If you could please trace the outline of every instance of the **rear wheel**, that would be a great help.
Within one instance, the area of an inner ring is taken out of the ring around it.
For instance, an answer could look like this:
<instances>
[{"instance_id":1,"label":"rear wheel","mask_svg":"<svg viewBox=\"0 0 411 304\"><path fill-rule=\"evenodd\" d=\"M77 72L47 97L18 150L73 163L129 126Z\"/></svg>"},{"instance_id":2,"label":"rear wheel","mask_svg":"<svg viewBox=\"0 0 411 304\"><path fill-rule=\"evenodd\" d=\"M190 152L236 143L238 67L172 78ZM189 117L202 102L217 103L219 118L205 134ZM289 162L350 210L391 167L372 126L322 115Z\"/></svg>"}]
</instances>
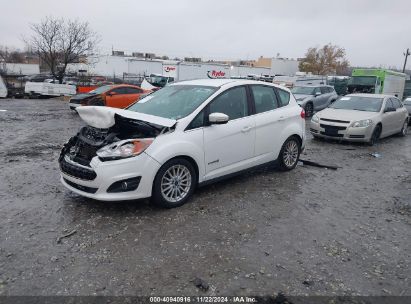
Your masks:
<instances>
[{"instance_id":1,"label":"rear wheel","mask_svg":"<svg viewBox=\"0 0 411 304\"><path fill-rule=\"evenodd\" d=\"M310 102L306 104L304 109L305 111L305 116L307 117L311 117L313 115L314 109L313 104Z\"/></svg>"},{"instance_id":2,"label":"rear wheel","mask_svg":"<svg viewBox=\"0 0 411 304\"><path fill-rule=\"evenodd\" d=\"M288 171L294 169L298 162L299 157L301 150L301 145L299 140L295 137L290 137L283 145L281 150L279 156L278 160L280 169L284 171Z\"/></svg>"},{"instance_id":3,"label":"rear wheel","mask_svg":"<svg viewBox=\"0 0 411 304\"><path fill-rule=\"evenodd\" d=\"M380 137L381 133L381 125L377 125L374 130L370 139L369 144L371 146L375 145L378 141Z\"/></svg>"},{"instance_id":4,"label":"rear wheel","mask_svg":"<svg viewBox=\"0 0 411 304\"><path fill-rule=\"evenodd\" d=\"M192 164L187 160L183 158L176 158L169 161L162 166L155 177L152 196L152 202L158 206L166 208L172 208L180 206L187 202L187 201L194 191L197 181L197 177L196 172Z\"/></svg>"}]
</instances>

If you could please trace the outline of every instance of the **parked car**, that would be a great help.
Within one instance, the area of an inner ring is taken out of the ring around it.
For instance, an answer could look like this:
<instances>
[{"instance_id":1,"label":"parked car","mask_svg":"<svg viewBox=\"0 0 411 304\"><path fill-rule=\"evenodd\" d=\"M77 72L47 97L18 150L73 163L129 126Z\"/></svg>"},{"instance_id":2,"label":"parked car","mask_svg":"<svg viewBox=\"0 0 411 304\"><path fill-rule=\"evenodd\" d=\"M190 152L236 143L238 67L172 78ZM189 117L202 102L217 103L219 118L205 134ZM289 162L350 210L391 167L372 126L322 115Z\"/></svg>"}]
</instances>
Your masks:
<instances>
[{"instance_id":1,"label":"parked car","mask_svg":"<svg viewBox=\"0 0 411 304\"><path fill-rule=\"evenodd\" d=\"M59 160L63 185L72 191L84 196L105 201L127 200L151 197L154 203L167 208L176 207L185 203L192 194L197 185L208 183L253 167L270 163L276 160L283 171L295 168L305 142L305 127L304 110L299 107L289 90L276 85L249 80L215 79L200 80L186 81L171 84L145 97L125 110L103 107L81 107L77 109L80 116L87 124L63 147Z\"/></svg>"},{"instance_id":2,"label":"parked car","mask_svg":"<svg viewBox=\"0 0 411 304\"><path fill-rule=\"evenodd\" d=\"M411 116L411 97L407 97L403 102L403 104L407 110L408 112L410 118ZM409 119L409 124L411 124L411 119Z\"/></svg>"},{"instance_id":3,"label":"parked car","mask_svg":"<svg viewBox=\"0 0 411 304\"><path fill-rule=\"evenodd\" d=\"M120 85L107 85L99 87L87 93L82 94L78 94L72 97L69 102L69 108L74 109L81 105L104 106L119 108L125 108L140 98L141 94L145 94L151 91L147 90L143 90L142 88L132 85L127 85L124 84Z\"/></svg>"},{"instance_id":4,"label":"parked car","mask_svg":"<svg viewBox=\"0 0 411 304\"><path fill-rule=\"evenodd\" d=\"M332 86L327 86L323 85L321 86L296 86L291 89L292 94L293 93L298 104L305 109L306 116L311 117L315 111L319 111L327 107L339 97L336 92Z\"/></svg>"},{"instance_id":5,"label":"parked car","mask_svg":"<svg viewBox=\"0 0 411 304\"><path fill-rule=\"evenodd\" d=\"M406 107L402 105L401 101L394 96L378 94L349 94L339 99L326 109L319 112L314 115L311 120L310 129L311 134L316 138L331 138L348 141L367 142L372 145L376 143L381 138L389 136L398 133L403 136L407 135L409 117Z\"/></svg>"}]
</instances>

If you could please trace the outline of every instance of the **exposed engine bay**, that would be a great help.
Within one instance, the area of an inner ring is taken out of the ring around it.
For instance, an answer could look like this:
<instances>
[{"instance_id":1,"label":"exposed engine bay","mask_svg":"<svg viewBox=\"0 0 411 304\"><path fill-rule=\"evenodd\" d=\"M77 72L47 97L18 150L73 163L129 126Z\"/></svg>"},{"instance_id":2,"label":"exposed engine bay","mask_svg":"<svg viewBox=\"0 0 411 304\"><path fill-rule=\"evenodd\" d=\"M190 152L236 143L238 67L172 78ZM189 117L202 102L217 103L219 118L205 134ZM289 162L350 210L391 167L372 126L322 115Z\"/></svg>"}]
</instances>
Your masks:
<instances>
[{"instance_id":1,"label":"exposed engine bay","mask_svg":"<svg viewBox=\"0 0 411 304\"><path fill-rule=\"evenodd\" d=\"M150 138L154 138L162 133L171 131L172 128L162 126L134 119L124 117L114 113L114 118L115 124L111 127L106 129L102 129L90 126L82 127L79 132L68 141L64 146L61 152L59 159L60 165L66 158L66 161L73 162L86 167L90 167L90 161L97 155L97 151L101 148L116 142L129 139Z\"/></svg>"}]
</instances>

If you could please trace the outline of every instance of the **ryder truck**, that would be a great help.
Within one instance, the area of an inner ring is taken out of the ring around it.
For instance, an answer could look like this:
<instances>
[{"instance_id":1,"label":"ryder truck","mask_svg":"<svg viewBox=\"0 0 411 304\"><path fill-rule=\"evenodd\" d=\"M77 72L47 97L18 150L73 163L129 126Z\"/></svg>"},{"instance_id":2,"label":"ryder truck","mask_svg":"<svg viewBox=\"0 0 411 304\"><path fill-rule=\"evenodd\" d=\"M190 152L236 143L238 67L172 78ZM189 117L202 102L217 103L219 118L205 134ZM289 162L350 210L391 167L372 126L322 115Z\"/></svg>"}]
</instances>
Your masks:
<instances>
[{"instance_id":1,"label":"ryder truck","mask_svg":"<svg viewBox=\"0 0 411 304\"><path fill-rule=\"evenodd\" d=\"M384 69L354 69L352 73L352 77L348 83L348 93L365 93L384 94L393 95L397 97L402 100L403 96L406 77L406 74Z\"/></svg>"}]
</instances>

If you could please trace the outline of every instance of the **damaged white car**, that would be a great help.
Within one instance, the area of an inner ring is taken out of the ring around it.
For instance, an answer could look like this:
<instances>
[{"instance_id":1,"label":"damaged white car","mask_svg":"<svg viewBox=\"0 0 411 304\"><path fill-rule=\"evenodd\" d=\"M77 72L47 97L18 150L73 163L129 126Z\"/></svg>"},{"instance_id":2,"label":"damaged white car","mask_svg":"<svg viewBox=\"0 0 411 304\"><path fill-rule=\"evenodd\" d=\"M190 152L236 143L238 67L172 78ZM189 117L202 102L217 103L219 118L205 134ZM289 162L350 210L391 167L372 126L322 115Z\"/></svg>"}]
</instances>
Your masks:
<instances>
[{"instance_id":1,"label":"damaged white car","mask_svg":"<svg viewBox=\"0 0 411 304\"><path fill-rule=\"evenodd\" d=\"M180 206L186 202L197 186L261 165L277 160L280 168L284 170L291 170L296 166L300 153L304 147L305 135L304 111L297 104L293 96L287 89L271 84L245 80L210 79L180 82L170 85L142 99L125 110L106 107L79 107L78 114L88 124L65 144L59 159L62 183L70 190L84 196L99 200L111 201L136 199L151 197L155 204L168 208Z\"/></svg>"}]
</instances>

